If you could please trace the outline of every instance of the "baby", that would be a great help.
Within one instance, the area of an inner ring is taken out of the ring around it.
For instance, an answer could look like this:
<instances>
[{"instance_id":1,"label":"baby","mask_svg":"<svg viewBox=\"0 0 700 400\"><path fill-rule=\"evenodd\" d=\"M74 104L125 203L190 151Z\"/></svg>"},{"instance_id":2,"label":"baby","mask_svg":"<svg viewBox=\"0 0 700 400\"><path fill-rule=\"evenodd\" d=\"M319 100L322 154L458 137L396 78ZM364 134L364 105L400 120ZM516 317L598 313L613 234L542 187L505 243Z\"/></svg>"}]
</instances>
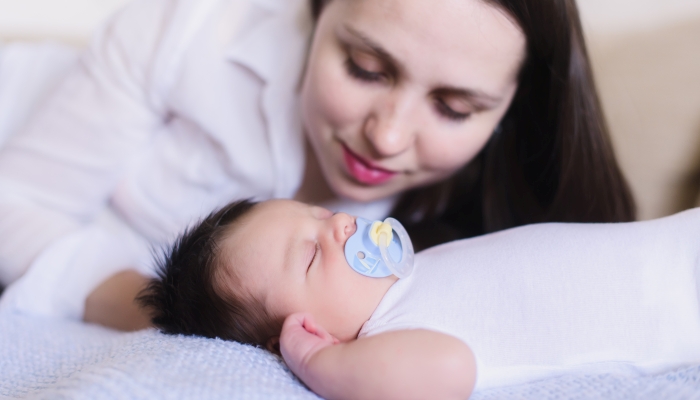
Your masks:
<instances>
[{"instance_id":1,"label":"baby","mask_svg":"<svg viewBox=\"0 0 700 400\"><path fill-rule=\"evenodd\" d=\"M345 243L357 231L355 217L288 200L276 200L256 204L245 201L233 203L209 216L180 237L161 262L158 276L138 298L153 314L153 323L165 333L198 335L258 345L281 354L292 371L315 392L325 398L467 398L474 389L520 383L566 372L628 370L654 372L700 361L700 318L696 277L700 276L700 209L653 221L623 224L550 224L534 225L442 245L417 254L413 274L402 279L392 276L372 279L350 268L344 254Z\"/></svg>"}]
</instances>

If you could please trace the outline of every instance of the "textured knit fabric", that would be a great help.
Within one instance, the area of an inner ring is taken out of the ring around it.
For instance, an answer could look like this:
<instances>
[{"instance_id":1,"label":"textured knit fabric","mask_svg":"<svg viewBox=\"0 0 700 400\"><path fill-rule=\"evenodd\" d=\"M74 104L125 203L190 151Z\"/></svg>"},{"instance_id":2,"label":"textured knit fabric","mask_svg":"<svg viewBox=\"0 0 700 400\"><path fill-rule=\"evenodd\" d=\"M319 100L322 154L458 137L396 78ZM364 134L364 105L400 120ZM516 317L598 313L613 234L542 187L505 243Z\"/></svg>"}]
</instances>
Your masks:
<instances>
[{"instance_id":1,"label":"textured knit fabric","mask_svg":"<svg viewBox=\"0 0 700 400\"><path fill-rule=\"evenodd\" d=\"M700 317L696 277L700 268L700 208L658 220L623 224L545 224L523 227L478 238L454 242L417 254L415 272L391 287L368 322L363 326L360 337L393 330L423 328L447 333L461 339L471 347L477 357L477 387L484 388L522 383L572 371L643 371L656 373L673 368L700 362Z\"/></svg>"},{"instance_id":2,"label":"textured knit fabric","mask_svg":"<svg viewBox=\"0 0 700 400\"><path fill-rule=\"evenodd\" d=\"M107 399L317 399L289 371L279 359L260 349L219 340L163 335L151 330L126 334L73 322L0 313L0 398L100 400ZM478 400L531 399L543 400L568 399L700 399L700 366L693 366L660 375L622 374L570 374L526 385L499 388L476 393L472 398Z\"/></svg>"}]
</instances>

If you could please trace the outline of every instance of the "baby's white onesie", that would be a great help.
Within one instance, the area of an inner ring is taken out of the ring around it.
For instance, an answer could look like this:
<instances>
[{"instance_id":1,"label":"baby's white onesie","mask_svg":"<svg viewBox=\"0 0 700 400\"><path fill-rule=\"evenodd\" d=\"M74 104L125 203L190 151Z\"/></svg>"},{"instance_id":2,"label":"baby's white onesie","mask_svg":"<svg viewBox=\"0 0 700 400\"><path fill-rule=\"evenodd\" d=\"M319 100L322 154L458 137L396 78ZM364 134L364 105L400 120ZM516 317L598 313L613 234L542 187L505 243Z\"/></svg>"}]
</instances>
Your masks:
<instances>
[{"instance_id":1,"label":"baby's white onesie","mask_svg":"<svg viewBox=\"0 0 700 400\"><path fill-rule=\"evenodd\" d=\"M393 330L422 328L443 332L459 338L470 346L477 358L477 389L509 385L576 371L627 371L658 372L680 365L700 362L700 317L698 303L698 278L700 267L700 208L658 220L619 224L544 224L527 226L484 236L445 244L417 254L414 274L392 286L361 330L360 337Z\"/></svg>"}]
</instances>

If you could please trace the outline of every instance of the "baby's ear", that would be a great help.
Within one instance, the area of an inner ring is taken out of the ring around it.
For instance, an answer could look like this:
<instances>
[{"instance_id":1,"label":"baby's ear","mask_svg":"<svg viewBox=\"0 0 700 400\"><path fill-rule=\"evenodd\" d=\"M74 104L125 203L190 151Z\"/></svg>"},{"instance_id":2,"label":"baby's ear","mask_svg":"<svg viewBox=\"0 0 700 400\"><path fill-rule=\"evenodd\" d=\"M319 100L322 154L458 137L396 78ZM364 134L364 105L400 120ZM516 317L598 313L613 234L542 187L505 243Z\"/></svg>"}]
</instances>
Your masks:
<instances>
[{"instance_id":1,"label":"baby's ear","mask_svg":"<svg viewBox=\"0 0 700 400\"><path fill-rule=\"evenodd\" d=\"M265 346L267 350L276 355L281 356L280 345L280 338L279 336L275 336L267 340L266 346Z\"/></svg>"}]
</instances>

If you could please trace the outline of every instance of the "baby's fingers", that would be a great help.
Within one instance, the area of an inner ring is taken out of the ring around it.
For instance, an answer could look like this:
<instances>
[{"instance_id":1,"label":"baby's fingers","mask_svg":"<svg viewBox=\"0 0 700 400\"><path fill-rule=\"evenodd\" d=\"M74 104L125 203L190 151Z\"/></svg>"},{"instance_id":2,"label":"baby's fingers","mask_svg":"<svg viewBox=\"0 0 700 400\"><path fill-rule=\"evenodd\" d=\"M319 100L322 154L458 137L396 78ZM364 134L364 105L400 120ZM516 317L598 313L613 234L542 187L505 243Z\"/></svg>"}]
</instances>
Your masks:
<instances>
[{"instance_id":1,"label":"baby's fingers","mask_svg":"<svg viewBox=\"0 0 700 400\"><path fill-rule=\"evenodd\" d=\"M315 333L317 328L314 324L313 321L308 318L306 314L300 313L296 314L292 314L286 319L282 329L281 336L282 342L287 342L287 344L297 344L306 342L311 343L323 340Z\"/></svg>"},{"instance_id":2,"label":"baby's fingers","mask_svg":"<svg viewBox=\"0 0 700 400\"><path fill-rule=\"evenodd\" d=\"M304 327L307 332L314 334L323 340L333 344L335 344L335 338L331 335L321 326L316 324L316 323L311 315L306 315L304 321Z\"/></svg>"},{"instance_id":3,"label":"baby's fingers","mask_svg":"<svg viewBox=\"0 0 700 400\"><path fill-rule=\"evenodd\" d=\"M318 325L312 315L308 313L298 313L288 316L283 327L283 331L287 330L291 332L295 330L302 329L311 334L331 343L334 343L335 339L322 326Z\"/></svg>"},{"instance_id":4,"label":"baby's fingers","mask_svg":"<svg viewBox=\"0 0 700 400\"><path fill-rule=\"evenodd\" d=\"M281 352L285 360L291 369L297 373L306 365L314 354L326 347L334 344L332 337L322 328L316 324L311 316L307 314L293 314L286 318L282 331L280 341Z\"/></svg>"},{"instance_id":5,"label":"baby's fingers","mask_svg":"<svg viewBox=\"0 0 700 400\"><path fill-rule=\"evenodd\" d=\"M296 313L288 316L285 320L283 326L283 331L288 330L305 329L304 325L305 319L305 313Z\"/></svg>"}]
</instances>

